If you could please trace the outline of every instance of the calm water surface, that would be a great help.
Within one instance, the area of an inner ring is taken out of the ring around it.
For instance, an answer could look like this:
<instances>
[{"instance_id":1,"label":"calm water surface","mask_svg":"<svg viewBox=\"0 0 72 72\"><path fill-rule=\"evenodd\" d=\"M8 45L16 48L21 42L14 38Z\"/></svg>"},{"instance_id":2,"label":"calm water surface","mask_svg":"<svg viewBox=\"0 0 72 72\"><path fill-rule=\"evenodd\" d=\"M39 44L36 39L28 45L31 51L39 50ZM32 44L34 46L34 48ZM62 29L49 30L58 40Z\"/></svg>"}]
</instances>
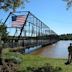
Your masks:
<instances>
[{"instance_id":1,"label":"calm water surface","mask_svg":"<svg viewBox=\"0 0 72 72\"><path fill-rule=\"evenodd\" d=\"M36 55L44 56L44 57L57 58L67 58L68 54L68 53L67 49L70 43L72 43L72 41L58 41L58 42L52 45L47 46L42 48L38 48L38 49L33 51L32 53L31 51L31 54Z\"/></svg>"}]
</instances>

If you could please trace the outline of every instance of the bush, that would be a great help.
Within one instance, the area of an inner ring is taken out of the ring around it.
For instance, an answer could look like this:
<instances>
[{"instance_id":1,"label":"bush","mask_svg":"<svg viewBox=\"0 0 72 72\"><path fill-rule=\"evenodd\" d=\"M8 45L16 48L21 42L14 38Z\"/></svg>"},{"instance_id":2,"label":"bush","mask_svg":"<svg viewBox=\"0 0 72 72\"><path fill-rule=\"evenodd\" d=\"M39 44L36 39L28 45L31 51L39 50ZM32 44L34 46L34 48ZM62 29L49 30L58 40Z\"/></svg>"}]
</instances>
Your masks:
<instances>
[{"instance_id":1,"label":"bush","mask_svg":"<svg viewBox=\"0 0 72 72\"><path fill-rule=\"evenodd\" d=\"M28 72L58 72L62 71L62 68L58 67L54 67L47 63L47 64L44 65L44 66L36 68L34 67L27 67Z\"/></svg>"}]
</instances>

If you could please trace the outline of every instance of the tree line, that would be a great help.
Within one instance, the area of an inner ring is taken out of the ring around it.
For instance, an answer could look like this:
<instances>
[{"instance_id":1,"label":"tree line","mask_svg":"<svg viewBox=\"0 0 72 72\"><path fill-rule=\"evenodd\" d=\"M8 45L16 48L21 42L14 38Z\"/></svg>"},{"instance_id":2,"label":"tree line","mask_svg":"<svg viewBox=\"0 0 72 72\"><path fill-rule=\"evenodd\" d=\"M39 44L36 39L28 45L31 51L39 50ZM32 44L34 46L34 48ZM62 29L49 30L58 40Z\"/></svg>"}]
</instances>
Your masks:
<instances>
[{"instance_id":1,"label":"tree line","mask_svg":"<svg viewBox=\"0 0 72 72\"><path fill-rule=\"evenodd\" d=\"M72 40L72 34L61 34L60 36L59 34L59 39L62 40Z\"/></svg>"}]
</instances>

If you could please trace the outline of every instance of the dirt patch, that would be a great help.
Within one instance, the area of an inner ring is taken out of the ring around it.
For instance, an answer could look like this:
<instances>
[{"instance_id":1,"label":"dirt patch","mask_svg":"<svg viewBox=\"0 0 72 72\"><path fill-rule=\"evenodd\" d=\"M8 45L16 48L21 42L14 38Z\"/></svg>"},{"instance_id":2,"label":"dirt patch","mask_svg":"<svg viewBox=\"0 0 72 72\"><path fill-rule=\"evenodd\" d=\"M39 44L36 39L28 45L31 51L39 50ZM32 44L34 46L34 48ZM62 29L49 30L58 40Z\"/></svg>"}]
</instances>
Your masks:
<instances>
[{"instance_id":1,"label":"dirt patch","mask_svg":"<svg viewBox=\"0 0 72 72\"><path fill-rule=\"evenodd\" d=\"M0 65L0 72L17 72L18 66L19 65L15 63L11 60L5 59L6 60L2 60L2 65Z\"/></svg>"}]
</instances>

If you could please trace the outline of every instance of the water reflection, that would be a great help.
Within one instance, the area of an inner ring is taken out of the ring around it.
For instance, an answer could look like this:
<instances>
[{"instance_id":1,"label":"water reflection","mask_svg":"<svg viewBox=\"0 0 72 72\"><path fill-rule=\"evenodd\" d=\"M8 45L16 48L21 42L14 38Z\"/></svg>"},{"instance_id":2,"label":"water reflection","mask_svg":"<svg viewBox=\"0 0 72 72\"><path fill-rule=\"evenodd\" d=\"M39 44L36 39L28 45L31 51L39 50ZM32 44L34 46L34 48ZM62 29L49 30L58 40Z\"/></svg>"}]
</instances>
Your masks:
<instances>
[{"instance_id":1,"label":"water reflection","mask_svg":"<svg viewBox=\"0 0 72 72\"><path fill-rule=\"evenodd\" d=\"M41 44L40 46L38 46L30 48L25 49L25 53L32 53L32 52L37 50L37 49L41 48Z\"/></svg>"},{"instance_id":2,"label":"water reflection","mask_svg":"<svg viewBox=\"0 0 72 72\"><path fill-rule=\"evenodd\" d=\"M68 54L68 53L67 49L69 45L72 41L60 41L56 43L52 45L51 45L41 48L38 49L32 52L33 55L38 55L52 58L67 58Z\"/></svg>"}]
</instances>

